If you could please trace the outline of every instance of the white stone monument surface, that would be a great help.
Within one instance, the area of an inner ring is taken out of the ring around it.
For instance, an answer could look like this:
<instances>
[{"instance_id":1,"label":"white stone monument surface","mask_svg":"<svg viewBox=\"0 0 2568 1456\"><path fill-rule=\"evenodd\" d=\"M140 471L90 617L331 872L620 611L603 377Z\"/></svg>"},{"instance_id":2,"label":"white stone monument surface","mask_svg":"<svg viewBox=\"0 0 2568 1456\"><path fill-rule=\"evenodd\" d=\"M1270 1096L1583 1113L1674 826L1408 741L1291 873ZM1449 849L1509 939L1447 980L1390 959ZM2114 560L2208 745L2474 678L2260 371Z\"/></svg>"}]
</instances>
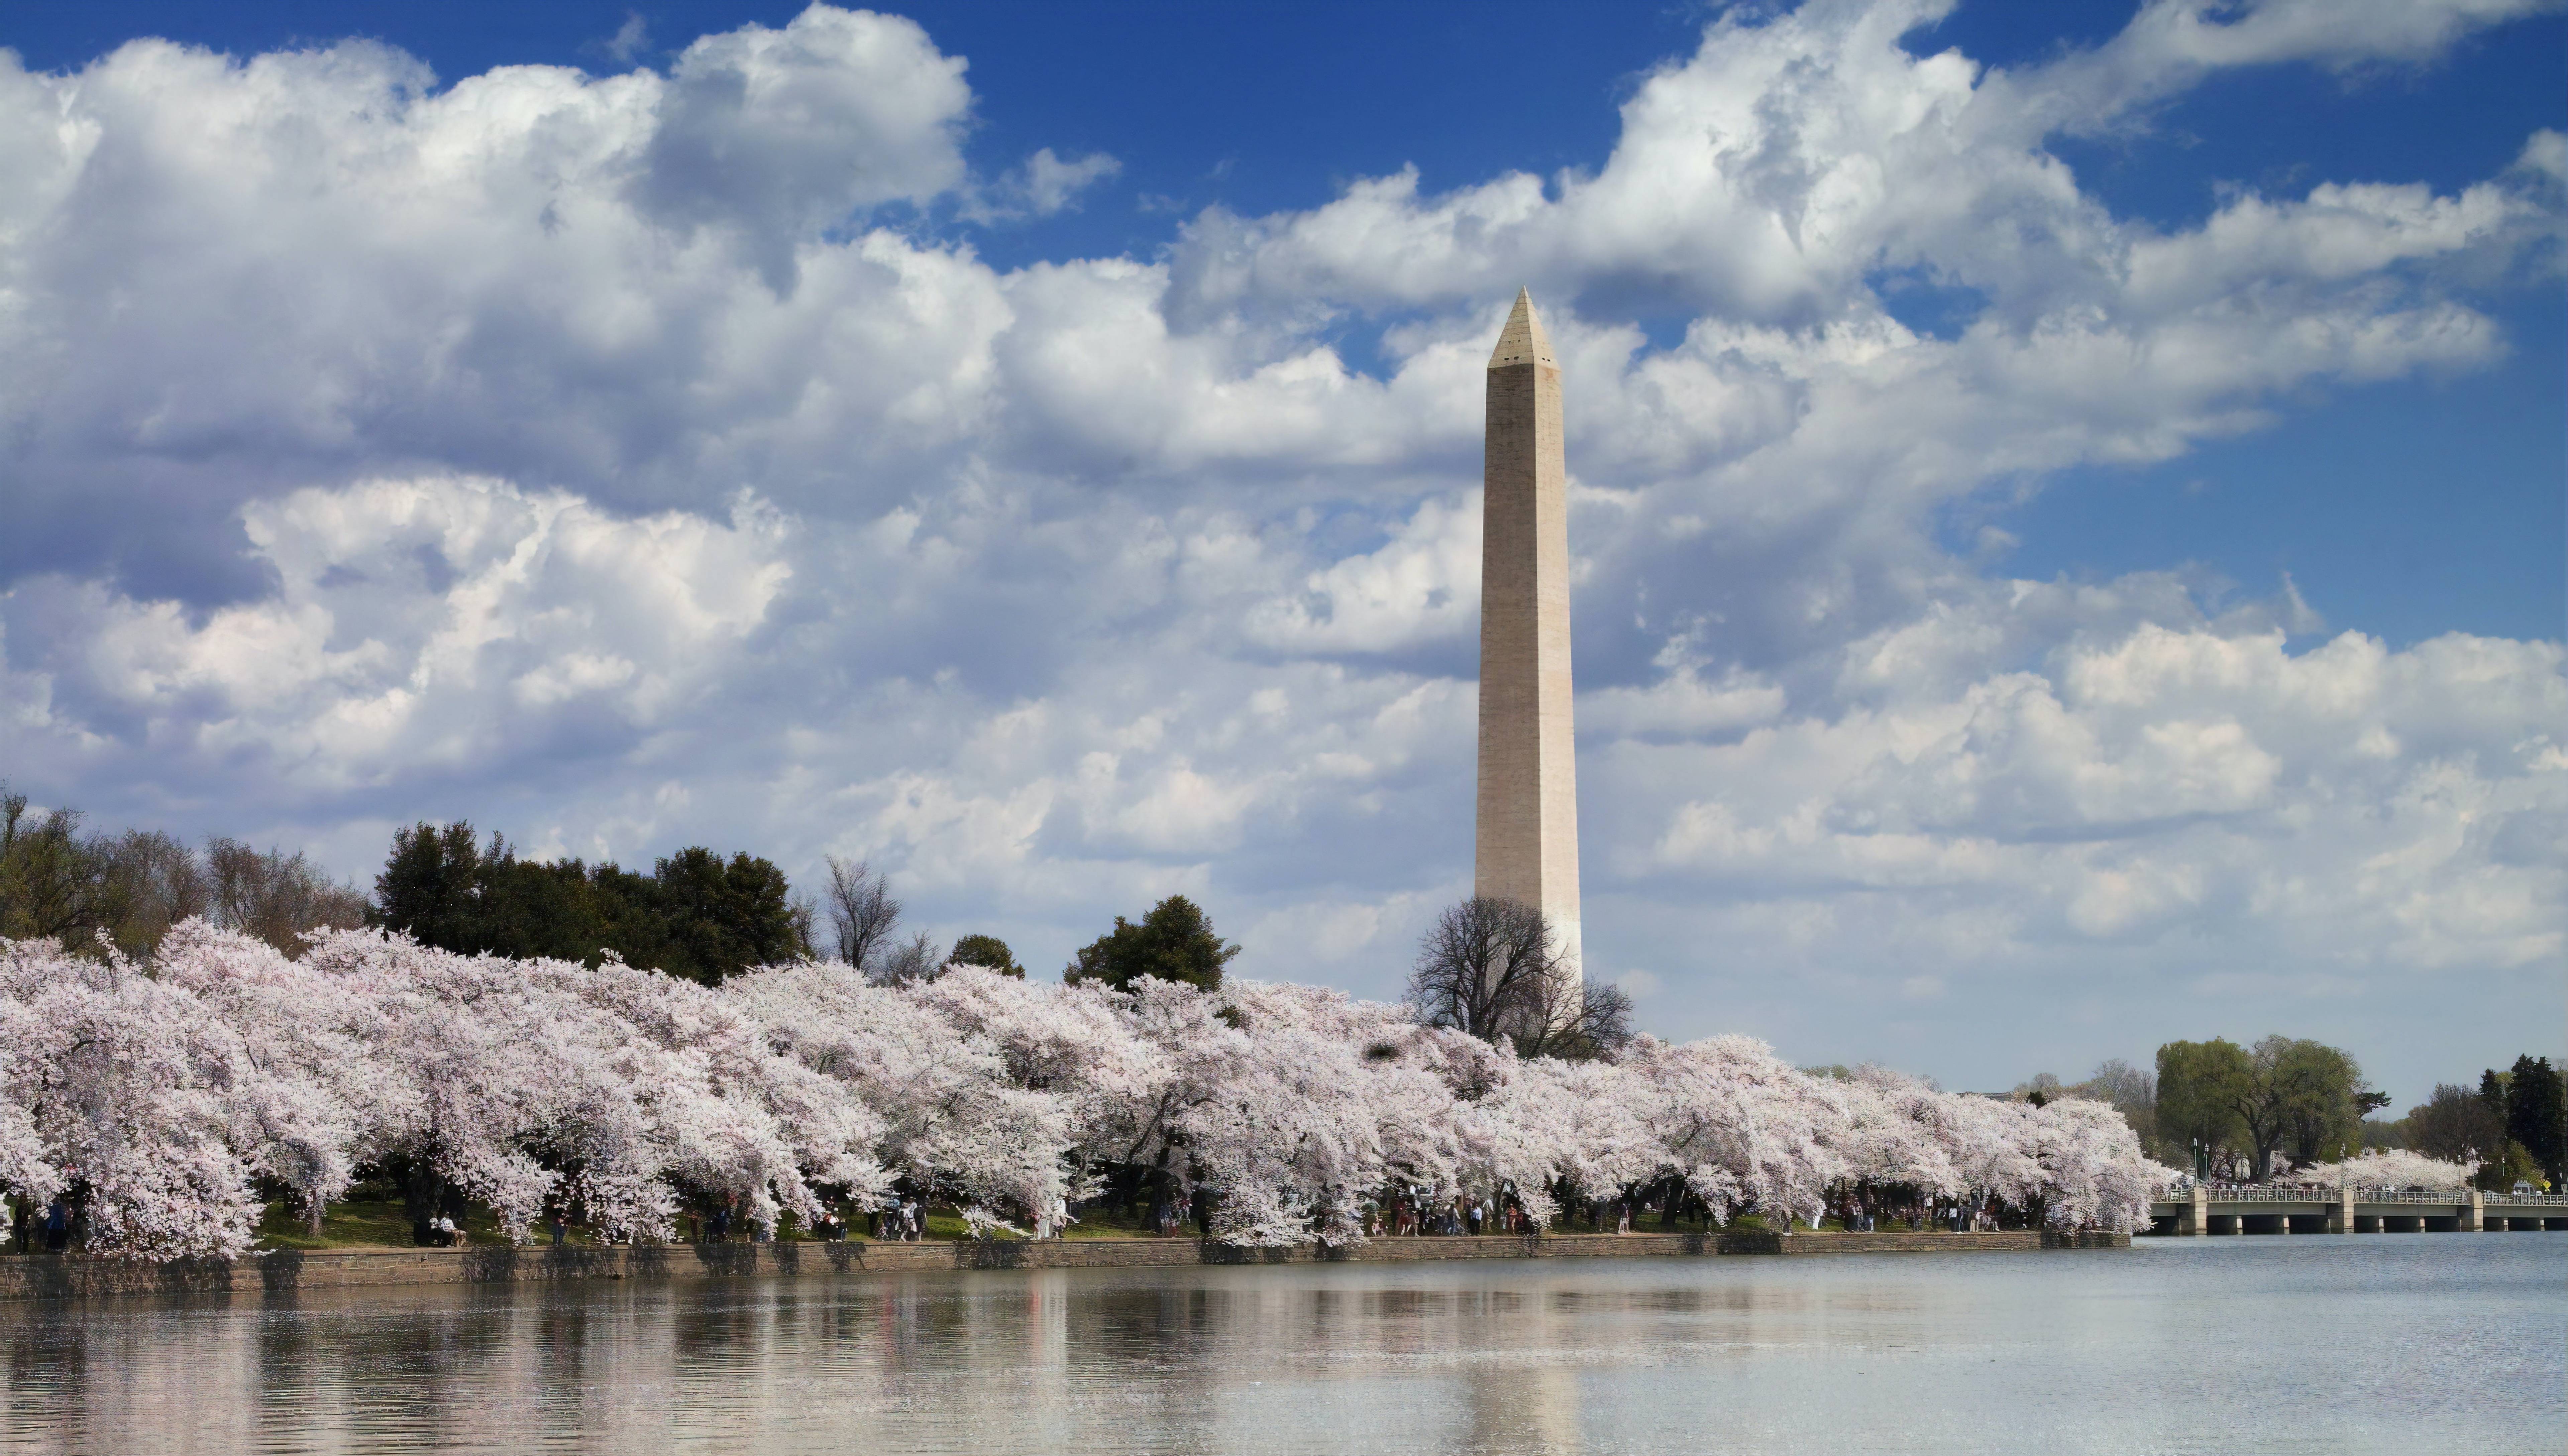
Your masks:
<instances>
[{"instance_id":1,"label":"white stone monument surface","mask_svg":"<svg viewBox=\"0 0 2568 1456\"><path fill-rule=\"evenodd\" d=\"M1521 290L1486 370L1482 584L1474 894L1534 904L1550 919L1572 971L1580 965L1581 945L1564 459L1560 369L1528 293Z\"/></svg>"}]
</instances>

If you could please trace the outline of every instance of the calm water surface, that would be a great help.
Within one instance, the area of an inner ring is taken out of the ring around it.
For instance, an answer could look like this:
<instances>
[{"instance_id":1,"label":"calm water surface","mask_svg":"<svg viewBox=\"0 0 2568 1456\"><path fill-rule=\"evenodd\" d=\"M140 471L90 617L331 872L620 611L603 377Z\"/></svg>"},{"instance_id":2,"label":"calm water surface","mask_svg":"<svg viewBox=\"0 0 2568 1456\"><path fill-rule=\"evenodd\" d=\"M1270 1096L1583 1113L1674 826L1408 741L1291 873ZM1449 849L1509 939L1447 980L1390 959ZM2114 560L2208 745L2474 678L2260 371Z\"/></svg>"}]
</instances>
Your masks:
<instances>
[{"instance_id":1,"label":"calm water surface","mask_svg":"<svg viewBox=\"0 0 2568 1456\"><path fill-rule=\"evenodd\" d=\"M749 1283L445 1289L0 1306L0 1448L13 1452L2560 1452L2568 1419L2568 1233L2172 1240L2082 1254L1607 1261L871 1276Z\"/></svg>"}]
</instances>

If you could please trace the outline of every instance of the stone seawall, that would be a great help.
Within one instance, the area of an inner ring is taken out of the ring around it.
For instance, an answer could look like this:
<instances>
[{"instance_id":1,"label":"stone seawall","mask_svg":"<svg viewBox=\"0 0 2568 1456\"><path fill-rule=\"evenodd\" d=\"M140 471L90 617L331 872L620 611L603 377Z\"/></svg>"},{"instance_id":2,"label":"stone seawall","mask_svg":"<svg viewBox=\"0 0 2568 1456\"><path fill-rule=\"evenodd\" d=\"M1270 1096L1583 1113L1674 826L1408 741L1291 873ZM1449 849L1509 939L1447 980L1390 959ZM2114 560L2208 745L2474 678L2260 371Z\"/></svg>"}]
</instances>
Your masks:
<instances>
[{"instance_id":1,"label":"stone seawall","mask_svg":"<svg viewBox=\"0 0 2568 1456\"><path fill-rule=\"evenodd\" d=\"M281 1251L235 1262L185 1261L156 1264L80 1255L0 1256L0 1300L612 1279L674 1280L975 1270L1456 1260L1988 1252L2128 1247L2128 1234L2066 1235L2046 1232L1811 1234L1715 1233L1383 1239L1353 1249L1308 1245L1274 1249L1247 1249L1182 1239L1118 1239L1024 1242L814 1243L433 1249Z\"/></svg>"}]
</instances>

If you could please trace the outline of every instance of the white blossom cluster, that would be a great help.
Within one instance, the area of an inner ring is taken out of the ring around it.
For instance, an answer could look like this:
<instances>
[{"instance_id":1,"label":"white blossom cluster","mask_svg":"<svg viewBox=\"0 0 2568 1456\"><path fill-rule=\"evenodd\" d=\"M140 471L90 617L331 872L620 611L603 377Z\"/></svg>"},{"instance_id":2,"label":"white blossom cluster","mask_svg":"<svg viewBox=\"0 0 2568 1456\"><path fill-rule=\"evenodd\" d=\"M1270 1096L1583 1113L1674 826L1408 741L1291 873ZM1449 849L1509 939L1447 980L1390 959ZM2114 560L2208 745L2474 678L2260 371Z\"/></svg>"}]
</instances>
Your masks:
<instances>
[{"instance_id":1,"label":"white blossom cluster","mask_svg":"<svg viewBox=\"0 0 2568 1456\"><path fill-rule=\"evenodd\" d=\"M2297 1169L2292 1176L2294 1182L2331 1187L2348 1186L2363 1189L2464 1189L2482 1165L2478 1160L2443 1161L2410 1150L2372 1148L2339 1163L2314 1162Z\"/></svg>"},{"instance_id":2,"label":"white blossom cluster","mask_svg":"<svg viewBox=\"0 0 2568 1456\"><path fill-rule=\"evenodd\" d=\"M43 1202L77 1189L92 1248L151 1258L245 1254L266 1199L280 1195L310 1216L347 1195L360 1171L396 1158L429 1169L489 1207L513 1238L556 1207L614 1238L669 1238L681 1209L728 1203L758 1226L809 1221L827 1204L871 1209L901 1189L955 1203L977 1230L1027 1226L1048 1234L1115 1170L1146 1169L1205 1198L1215 1238L1242 1245L1361 1241L1365 1206L1398 1189L1433 1198L1489 1195L1509 1184L1537 1220L1576 1200L1690 1191L1723 1220L1751 1210L1813 1219L1848 1184L2000 1200L2056 1227L2131 1227L2162 1176L2115 1110L2078 1098L2042 1106L1955 1094L1876 1068L1843 1080L1806 1075L1740 1035L1676 1045L1642 1036L1608 1062L1527 1057L1328 989L1238 981L1212 993L1145 979L1132 991L1027 982L960 965L921 985L880 987L835 962L772 966L713 988L626 966L460 956L369 931L319 933L300 960L247 937L188 921L146 964L72 956L54 942L0 942L0 1189Z\"/></svg>"}]
</instances>

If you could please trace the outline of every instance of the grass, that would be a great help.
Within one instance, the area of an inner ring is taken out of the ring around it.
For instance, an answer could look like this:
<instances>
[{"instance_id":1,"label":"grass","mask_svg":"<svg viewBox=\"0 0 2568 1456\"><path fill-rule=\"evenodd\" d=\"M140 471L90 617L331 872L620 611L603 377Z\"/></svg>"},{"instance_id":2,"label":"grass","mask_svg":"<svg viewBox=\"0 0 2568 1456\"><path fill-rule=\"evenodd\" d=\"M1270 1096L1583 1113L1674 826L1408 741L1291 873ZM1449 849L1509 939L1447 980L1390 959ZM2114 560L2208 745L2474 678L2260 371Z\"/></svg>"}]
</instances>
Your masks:
<instances>
[{"instance_id":1,"label":"grass","mask_svg":"<svg viewBox=\"0 0 2568 1456\"><path fill-rule=\"evenodd\" d=\"M1062 1237L1067 1240L1124 1239L1157 1237L1147 1226L1146 1210L1121 1215L1109 1207L1098 1204L1083 1211L1078 1215L1079 1221L1062 1230Z\"/></svg>"},{"instance_id":2,"label":"grass","mask_svg":"<svg viewBox=\"0 0 2568 1456\"><path fill-rule=\"evenodd\" d=\"M280 1202L268 1204L258 1227L257 1246L262 1249L318 1250L348 1248L413 1247L411 1220L402 1202L353 1200L326 1209L319 1238L311 1237L301 1209ZM505 1243L494 1218L484 1209L474 1208L460 1220L471 1244Z\"/></svg>"}]
</instances>

